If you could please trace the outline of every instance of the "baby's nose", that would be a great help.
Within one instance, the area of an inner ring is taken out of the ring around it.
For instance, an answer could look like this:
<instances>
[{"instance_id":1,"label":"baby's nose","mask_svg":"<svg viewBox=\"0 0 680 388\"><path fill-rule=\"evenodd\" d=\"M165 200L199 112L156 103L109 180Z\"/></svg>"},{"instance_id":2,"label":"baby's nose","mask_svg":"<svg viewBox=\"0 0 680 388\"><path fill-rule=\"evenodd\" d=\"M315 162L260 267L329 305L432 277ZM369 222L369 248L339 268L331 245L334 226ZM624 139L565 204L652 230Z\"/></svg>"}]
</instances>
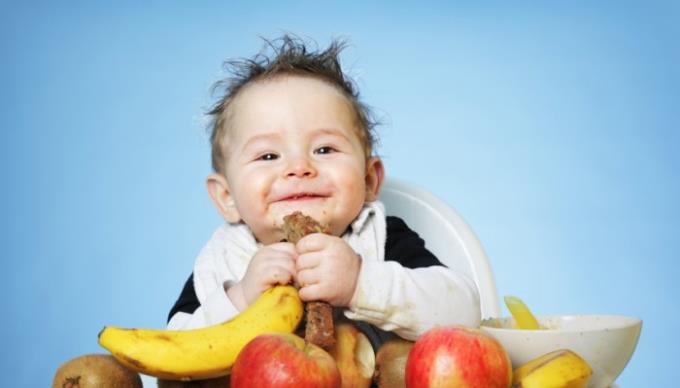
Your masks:
<instances>
[{"instance_id":1,"label":"baby's nose","mask_svg":"<svg viewBox=\"0 0 680 388\"><path fill-rule=\"evenodd\" d=\"M299 157L290 160L288 164L287 169L285 175L288 177L294 177L292 176L301 177L312 177L316 175L316 170L311 162L307 158L303 157Z\"/></svg>"}]
</instances>

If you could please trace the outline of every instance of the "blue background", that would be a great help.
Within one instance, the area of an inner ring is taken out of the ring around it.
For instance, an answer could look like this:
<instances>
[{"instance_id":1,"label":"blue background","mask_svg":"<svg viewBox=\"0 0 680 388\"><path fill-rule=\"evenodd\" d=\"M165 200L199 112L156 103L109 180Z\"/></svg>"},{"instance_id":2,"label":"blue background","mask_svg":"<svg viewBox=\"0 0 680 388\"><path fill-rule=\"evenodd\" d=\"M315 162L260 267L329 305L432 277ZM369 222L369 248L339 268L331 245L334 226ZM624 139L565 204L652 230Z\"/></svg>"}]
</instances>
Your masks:
<instances>
[{"instance_id":1,"label":"blue background","mask_svg":"<svg viewBox=\"0 0 680 388\"><path fill-rule=\"evenodd\" d=\"M641 317L645 321L638 349L619 380L621 387L668 386L677 380L678 313L680 241L680 170L678 112L680 105L680 8L672 2L575 2L474 4L465 2L342 4L316 1L235 3L227 2L131 2L108 6L89 3L27 3L0 2L1 234L4 275L0 291L4 298L0 371L15 386L48 386L57 367L68 358L99 351L96 334L105 325L164 327L167 312L191 270L196 254L221 221L207 198L203 180L210 171L205 112L213 101L208 88L221 77L224 59L254 55L262 46L259 36L273 38L287 31L314 38L324 47L334 36L348 37L352 44L342 58L347 71L356 78L364 99L383 120L380 151L389 174L425 187L455 207L472 226L490 256L500 295L518 294L538 313L614 313Z\"/></svg>"}]
</instances>

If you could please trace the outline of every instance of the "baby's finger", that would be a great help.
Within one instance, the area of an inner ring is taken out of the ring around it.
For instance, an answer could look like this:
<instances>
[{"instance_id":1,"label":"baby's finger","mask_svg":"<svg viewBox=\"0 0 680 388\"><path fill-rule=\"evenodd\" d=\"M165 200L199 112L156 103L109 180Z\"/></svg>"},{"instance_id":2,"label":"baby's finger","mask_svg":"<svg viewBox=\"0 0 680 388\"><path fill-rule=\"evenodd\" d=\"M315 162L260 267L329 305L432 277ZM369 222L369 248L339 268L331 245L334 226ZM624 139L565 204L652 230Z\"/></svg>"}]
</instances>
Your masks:
<instances>
[{"instance_id":1,"label":"baby's finger","mask_svg":"<svg viewBox=\"0 0 680 388\"><path fill-rule=\"evenodd\" d=\"M295 262L296 270L299 271L318 267L322 260L323 256L322 254L315 252L310 252L312 253L301 254Z\"/></svg>"},{"instance_id":2,"label":"baby's finger","mask_svg":"<svg viewBox=\"0 0 680 388\"><path fill-rule=\"evenodd\" d=\"M278 252L285 253L288 255L296 257L298 254L295 244L288 242L278 242L280 243L276 243L269 245L269 248Z\"/></svg>"},{"instance_id":3,"label":"baby's finger","mask_svg":"<svg viewBox=\"0 0 680 388\"><path fill-rule=\"evenodd\" d=\"M305 302L312 301L322 301L320 285L316 284L311 285L302 287L299 291L299 296L301 300Z\"/></svg>"},{"instance_id":4,"label":"baby's finger","mask_svg":"<svg viewBox=\"0 0 680 388\"><path fill-rule=\"evenodd\" d=\"M298 271L295 277L297 284L301 287L306 287L318 283L318 278L313 270L304 270L302 271Z\"/></svg>"},{"instance_id":5,"label":"baby's finger","mask_svg":"<svg viewBox=\"0 0 680 388\"><path fill-rule=\"evenodd\" d=\"M295 246L298 252L301 254L317 251L324 249L328 244L329 238L333 237L331 236L320 233L314 233L301 238Z\"/></svg>"},{"instance_id":6,"label":"baby's finger","mask_svg":"<svg viewBox=\"0 0 680 388\"><path fill-rule=\"evenodd\" d=\"M296 264L296 260L284 254L280 254L279 256L275 256L270 258L263 266L270 267L278 266L284 268L289 272L293 273L297 272Z\"/></svg>"},{"instance_id":7,"label":"baby's finger","mask_svg":"<svg viewBox=\"0 0 680 388\"><path fill-rule=\"evenodd\" d=\"M292 272L282 266L275 266L269 267L267 277L267 284L279 284L283 285L287 284L292 283L294 277Z\"/></svg>"}]
</instances>

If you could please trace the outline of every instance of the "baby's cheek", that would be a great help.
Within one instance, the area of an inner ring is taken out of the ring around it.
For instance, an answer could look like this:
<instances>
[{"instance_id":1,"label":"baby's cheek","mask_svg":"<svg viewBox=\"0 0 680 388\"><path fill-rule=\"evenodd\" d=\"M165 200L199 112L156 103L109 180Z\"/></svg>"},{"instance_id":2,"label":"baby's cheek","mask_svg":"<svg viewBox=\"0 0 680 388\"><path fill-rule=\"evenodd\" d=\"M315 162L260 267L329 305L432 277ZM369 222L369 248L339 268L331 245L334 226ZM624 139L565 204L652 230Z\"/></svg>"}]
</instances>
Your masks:
<instances>
[{"instance_id":1,"label":"baby's cheek","mask_svg":"<svg viewBox=\"0 0 680 388\"><path fill-rule=\"evenodd\" d=\"M363 176L354 174L349 174L342 180L341 184L341 189L346 197L350 199L356 201L361 201L365 193L365 182Z\"/></svg>"}]
</instances>

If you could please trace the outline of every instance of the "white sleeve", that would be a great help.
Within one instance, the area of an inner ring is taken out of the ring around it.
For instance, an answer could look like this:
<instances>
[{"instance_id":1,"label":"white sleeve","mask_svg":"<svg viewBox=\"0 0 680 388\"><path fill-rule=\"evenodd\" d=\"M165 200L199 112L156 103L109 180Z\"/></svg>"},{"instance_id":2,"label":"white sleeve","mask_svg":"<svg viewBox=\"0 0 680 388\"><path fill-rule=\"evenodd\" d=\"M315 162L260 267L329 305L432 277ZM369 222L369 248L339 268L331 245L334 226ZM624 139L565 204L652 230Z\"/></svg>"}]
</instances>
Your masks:
<instances>
[{"instance_id":1,"label":"white sleeve","mask_svg":"<svg viewBox=\"0 0 680 388\"><path fill-rule=\"evenodd\" d=\"M205 299L197 309L191 314L184 312L178 312L174 314L168 323L167 329L172 330L185 330L204 327L223 322L237 315L239 311L233 304L227 295L223 287L222 289L217 289Z\"/></svg>"},{"instance_id":2,"label":"white sleeve","mask_svg":"<svg viewBox=\"0 0 680 388\"><path fill-rule=\"evenodd\" d=\"M402 338L413 340L426 331L436 326L458 324L470 327L479 327L481 316L479 295L475 284L467 277L443 266L436 266L412 269L406 268L393 261L378 262L374 261L363 261L357 285L357 295L353 305L345 312L345 316L350 319L365 321L386 331L393 331Z\"/></svg>"},{"instance_id":3,"label":"white sleeve","mask_svg":"<svg viewBox=\"0 0 680 388\"><path fill-rule=\"evenodd\" d=\"M250 259L257 248L254 238L245 226L233 226L223 225L214 234L198 255L193 269L193 287L199 306L193 313L180 312L173 314L166 328L180 330L198 328L221 323L236 316L239 312L225 292L228 287L242 278Z\"/></svg>"}]
</instances>

